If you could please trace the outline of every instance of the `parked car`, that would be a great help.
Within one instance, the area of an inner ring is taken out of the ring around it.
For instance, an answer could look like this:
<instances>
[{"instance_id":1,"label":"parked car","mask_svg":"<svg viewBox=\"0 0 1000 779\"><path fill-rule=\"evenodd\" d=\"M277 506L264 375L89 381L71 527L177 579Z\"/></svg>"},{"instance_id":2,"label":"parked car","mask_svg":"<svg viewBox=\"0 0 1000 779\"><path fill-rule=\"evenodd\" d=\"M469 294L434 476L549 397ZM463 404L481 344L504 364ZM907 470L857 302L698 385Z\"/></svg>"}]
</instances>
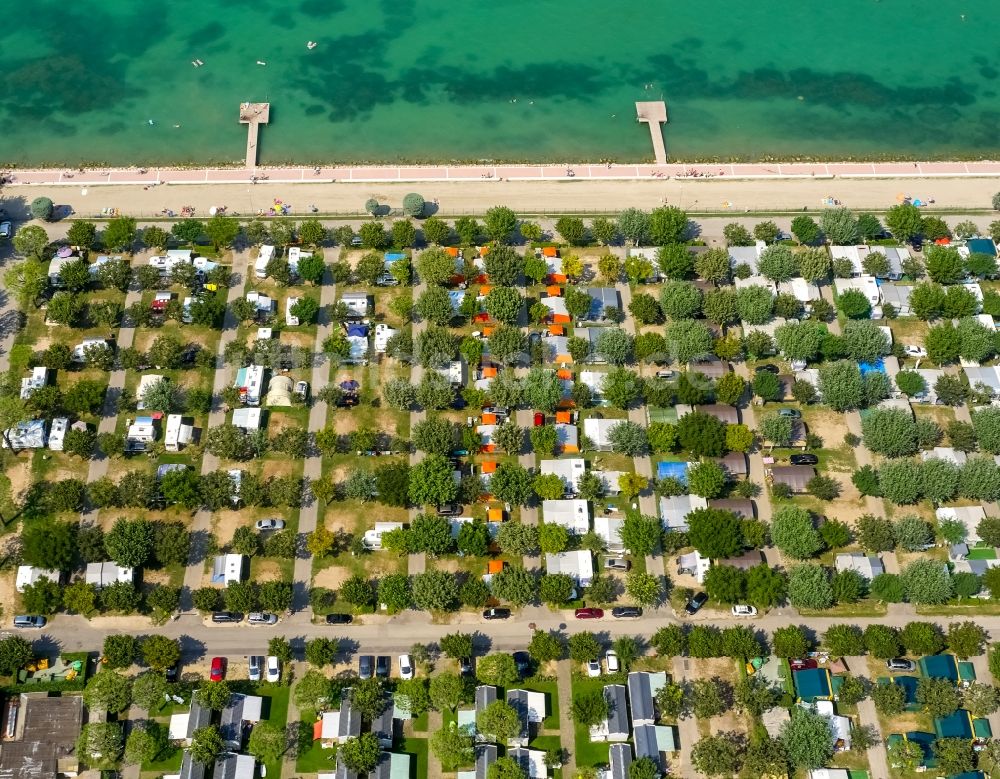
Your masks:
<instances>
[{"instance_id":1,"label":"parked car","mask_svg":"<svg viewBox=\"0 0 1000 779\"><path fill-rule=\"evenodd\" d=\"M461 513L459 504L449 503L447 504L442 504L437 506L437 512L438 516L446 517L449 516L456 516Z\"/></svg>"},{"instance_id":2,"label":"parked car","mask_svg":"<svg viewBox=\"0 0 1000 779\"><path fill-rule=\"evenodd\" d=\"M801 454L794 454L790 456L790 461L792 465L814 465L818 464L818 458L815 454L807 453Z\"/></svg>"},{"instance_id":3,"label":"parked car","mask_svg":"<svg viewBox=\"0 0 1000 779\"><path fill-rule=\"evenodd\" d=\"M47 621L45 617L40 615L19 615L14 617L13 624L14 628L41 628L45 626Z\"/></svg>"},{"instance_id":4,"label":"parked car","mask_svg":"<svg viewBox=\"0 0 1000 779\"><path fill-rule=\"evenodd\" d=\"M212 613L211 621L216 624L227 624L238 623L242 621L242 615L232 612L222 611Z\"/></svg>"},{"instance_id":5,"label":"parked car","mask_svg":"<svg viewBox=\"0 0 1000 779\"><path fill-rule=\"evenodd\" d=\"M543 412L535 412L533 416L533 425L536 427L544 426L545 422L545 418Z\"/></svg>"},{"instance_id":6,"label":"parked car","mask_svg":"<svg viewBox=\"0 0 1000 779\"><path fill-rule=\"evenodd\" d=\"M359 668L358 672L359 678L364 679L372 678L373 674L374 661L374 657L370 655L361 655L359 658Z\"/></svg>"},{"instance_id":7,"label":"parked car","mask_svg":"<svg viewBox=\"0 0 1000 779\"><path fill-rule=\"evenodd\" d=\"M903 348L904 354L910 357L927 357L928 353L926 349L920 346L906 345Z\"/></svg>"},{"instance_id":8,"label":"parked car","mask_svg":"<svg viewBox=\"0 0 1000 779\"><path fill-rule=\"evenodd\" d=\"M593 659L587 662L587 673L589 677L596 677L600 676L601 672L601 666L599 660Z\"/></svg>"},{"instance_id":9,"label":"parked car","mask_svg":"<svg viewBox=\"0 0 1000 779\"><path fill-rule=\"evenodd\" d=\"M805 670L814 669L818 667L817 661L809 658L803 659L793 659L789 660L789 665L791 670Z\"/></svg>"},{"instance_id":10,"label":"parked car","mask_svg":"<svg viewBox=\"0 0 1000 779\"><path fill-rule=\"evenodd\" d=\"M674 370L657 370L655 374L656 378L661 379L673 379L677 374Z\"/></svg>"},{"instance_id":11,"label":"parked car","mask_svg":"<svg viewBox=\"0 0 1000 779\"><path fill-rule=\"evenodd\" d=\"M352 615L340 613L334 613L326 615L326 624L331 625L335 625L348 624L352 623L353 619Z\"/></svg>"},{"instance_id":12,"label":"parked car","mask_svg":"<svg viewBox=\"0 0 1000 779\"><path fill-rule=\"evenodd\" d=\"M473 662L471 657L463 657L458 659L460 674L464 676L471 676L474 672Z\"/></svg>"},{"instance_id":13,"label":"parked car","mask_svg":"<svg viewBox=\"0 0 1000 779\"><path fill-rule=\"evenodd\" d=\"M774 364L763 364L755 367L755 373L769 372L776 375L780 373L780 367Z\"/></svg>"},{"instance_id":14,"label":"parked car","mask_svg":"<svg viewBox=\"0 0 1000 779\"><path fill-rule=\"evenodd\" d=\"M4 221L0 223L0 238L10 238L12 234L12 225L10 221Z\"/></svg>"},{"instance_id":15,"label":"parked car","mask_svg":"<svg viewBox=\"0 0 1000 779\"><path fill-rule=\"evenodd\" d=\"M308 398L309 386L308 382L303 380L304 381L298 381L295 385L295 393L300 399L304 401Z\"/></svg>"},{"instance_id":16,"label":"parked car","mask_svg":"<svg viewBox=\"0 0 1000 779\"><path fill-rule=\"evenodd\" d=\"M732 605L731 613L733 617L756 617L758 612L754 606L743 604Z\"/></svg>"},{"instance_id":17,"label":"parked car","mask_svg":"<svg viewBox=\"0 0 1000 779\"><path fill-rule=\"evenodd\" d=\"M606 668L608 673L617 673L620 669L620 663L617 654L614 650L607 650L605 657Z\"/></svg>"},{"instance_id":18,"label":"parked car","mask_svg":"<svg viewBox=\"0 0 1000 779\"><path fill-rule=\"evenodd\" d=\"M626 618L638 618L642 616L643 611L641 607L629 606L624 606L622 607L616 607L612 609L612 616L619 619Z\"/></svg>"},{"instance_id":19,"label":"parked car","mask_svg":"<svg viewBox=\"0 0 1000 779\"><path fill-rule=\"evenodd\" d=\"M914 662L904 658L894 658L886 661L886 668L892 671L898 671L911 672L915 670L915 664Z\"/></svg>"},{"instance_id":20,"label":"parked car","mask_svg":"<svg viewBox=\"0 0 1000 779\"><path fill-rule=\"evenodd\" d=\"M576 619L599 619L603 618L604 614L603 610L599 608L589 607L581 608L575 610L574 615Z\"/></svg>"},{"instance_id":21,"label":"parked car","mask_svg":"<svg viewBox=\"0 0 1000 779\"><path fill-rule=\"evenodd\" d=\"M605 569L613 570L626 571L630 570L630 562L622 558L606 558L604 565Z\"/></svg>"},{"instance_id":22,"label":"parked car","mask_svg":"<svg viewBox=\"0 0 1000 779\"><path fill-rule=\"evenodd\" d=\"M375 668L375 676L382 678L388 678L390 674L391 664L391 658L388 656L381 655L376 657Z\"/></svg>"},{"instance_id":23,"label":"parked car","mask_svg":"<svg viewBox=\"0 0 1000 779\"><path fill-rule=\"evenodd\" d=\"M700 609L708 599L707 593L699 592L694 594L685 606L685 612L689 615L693 615L699 611Z\"/></svg>"},{"instance_id":24,"label":"parked car","mask_svg":"<svg viewBox=\"0 0 1000 779\"><path fill-rule=\"evenodd\" d=\"M495 620L508 619L511 615L510 609L504 608L489 608L483 611L483 618L486 620Z\"/></svg>"},{"instance_id":25,"label":"parked car","mask_svg":"<svg viewBox=\"0 0 1000 779\"><path fill-rule=\"evenodd\" d=\"M514 660L516 669L521 676L525 676L529 671L531 667L531 658L528 652L524 651L515 651L512 656Z\"/></svg>"},{"instance_id":26,"label":"parked car","mask_svg":"<svg viewBox=\"0 0 1000 779\"><path fill-rule=\"evenodd\" d=\"M787 418L796 419L801 418L801 413L798 409L783 408L778 410L778 416Z\"/></svg>"},{"instance_id":27,"label":"parked car","mask_svg":"<svg viewBox=\"0 0 1000 779\"><path fill-rule=\"evenodd\" d=\"M272 613L262 612L251 612L248 616L248 623L251 625L273 625L277 623L278 619L276 615Z\"/></svg>"},{"instance_id":28,"label":"parked car","mask_svg":"<svg viewBox=\"0 0 1000 779\"><path fill-rule=\"evenodd\" d=\"M279 530L284 529L286 523L284 520L276 518L259 519L256 523L256 530L261 531Z\"/></svg>"},{"instance_id":29,"label":"parked car","mask_svg":"<svg viewBox=\"0 0 1000 779\"><path fill-rule=\"evenodd\" d=\"M263 661L264 659L262 656L252 655L249 657L248 678L252 681L260 681L261 677Z\"/></svg>"},{"instance_id":30,"label":"parked car","mask_svg":"<svg viewBox=\"0 0 1000 779\"><path fill-rule=\"evenodd\" d=\"M406 653L398 657L400 678L404 680L412 679L414 675L414 670L411 658Z\"/></svg>"},{"instance_id":31,"label":"parked car","mask_svg":"<svg viewBox=\"0 0 1000 779\"><path fill-rule=\"evenodd\" d=\"M268 656L266 662L265 681L274 683L280 681L280 666L279 659L275 656Z\"/></svg>"},{"instance_id":32,"label":"parked car","mask_svg":"<svg viewBox=\"0 0 1000 779\"><path fill-rule=\"evenodd\" d=\"M222 657L214 657L211 662L210 671L210 681L223 681L225 674L226 659Z\"/></svg>"},{"instance_id":33,"label":"parked car","mask_svg":"<svg viewBox=\"0 0 1000 779\"><path fill-rule=\"evenodd\" d=\"M171 683L175 683L179 679L180 673L180 663L178 662L170 666L164 670L164 677L166 682Z\"/></svg>"}]
</instances>

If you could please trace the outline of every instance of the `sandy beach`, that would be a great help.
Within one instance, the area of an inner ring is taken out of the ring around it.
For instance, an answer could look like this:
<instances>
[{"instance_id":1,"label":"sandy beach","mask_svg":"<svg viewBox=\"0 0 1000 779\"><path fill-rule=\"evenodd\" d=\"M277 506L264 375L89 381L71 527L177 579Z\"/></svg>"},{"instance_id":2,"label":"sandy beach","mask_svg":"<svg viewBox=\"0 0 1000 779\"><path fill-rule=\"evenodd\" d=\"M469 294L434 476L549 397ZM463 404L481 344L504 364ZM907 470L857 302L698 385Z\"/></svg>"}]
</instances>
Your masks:
<instances>
[{"instance_id":1,"label":"sandy beach","mask_svg":"<svg viewBox=\"0 0 1000 779\"><path fill-rule=\"evenodd\" d=\"M884 209L898 202L899 195L934 201L930 209L989 209L993 193L1000 191L1000 176L949 177L729 179L723 178L606 180L584 179L530 181L486 179L460 181L291 183L274 181L204 184L146 184L62 185L17 183L4 188L9 210L16 213L18 206L9 199L23 197L22 207L41 194L52 198L56 204L71 207L77 217L93 218L109 207L139 217L157 217L164 208L179 213L182 206L194 206L196 216L207 216L210 206L227 206L229 213L247 216L269 208L277 198L292 207L292 214L300 217L315 208L324 215L361 215L366 199L374 197L384 204L398 208L405 194L416 190L430 203L437 201L440 216L479 214L497 204L507 205L522 214L615 212L627 207L651 208L667 203L694 212L739 214L748 211L821 210L829 197L853 209Z\"/></svg>"}]
</instances>

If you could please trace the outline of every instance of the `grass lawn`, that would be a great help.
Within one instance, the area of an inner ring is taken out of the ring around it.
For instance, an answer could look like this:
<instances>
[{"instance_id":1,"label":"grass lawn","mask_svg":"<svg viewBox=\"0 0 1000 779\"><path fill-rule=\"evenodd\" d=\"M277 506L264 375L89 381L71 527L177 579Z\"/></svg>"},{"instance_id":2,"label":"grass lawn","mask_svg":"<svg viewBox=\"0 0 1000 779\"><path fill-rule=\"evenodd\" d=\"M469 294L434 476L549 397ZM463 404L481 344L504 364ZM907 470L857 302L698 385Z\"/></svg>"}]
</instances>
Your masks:
<instances>
[{"instance_id":1,"label":"grass lawn","mask_svg":"<svg viewBox=\"0 0 1000 779\"><path fill-rule=\"evenodd\" d=\"M529 743L530 748L544 751L559 750L562 746L558 735L548 735L546 736L539 736ZM561 779L561 769L554 769L552 775L553 779Z\"/></svg>"},{"instance_id":2,"label":"grass lawn","mask_svg":"<svg viewBox=\"0 0 1000 779\"><path fill-rule=\"evenodd\" d=\"M594 766L608 763L609 755L609 745L605 742L591 742L588 727L579 723L574 723L574 734L576 762L577 766ZM574 695L592 692L600 693L605 685L606 680L601 678L591 678L574 675L572 681L572 691Z\"/></svg>"},{"instance_id":3,"label":"grass lawn","mask_svg":"<svg viewBox=\"0 0 1000 779\"><path fill-rule=\"evenodd\" d=\"M563 713L560 710L557 684L556 680L546 681L534 678L529 678L520 687L524 689L545 693L546 697L546 705L548 714L542 723L542 730L559 730L559 721Z\"/></svg>"},{"instance_id":4,"label":"grass lawn","mask_svg":"<svg viewBox=\"0 0 1000 779\"><path fill-rule=\"evenodd\" d=\"M257 686L256 694L264 698L263 708L268 722L281 729L286 728L290 693L290 686L263 682ZM268 776L280 777L282 760L265 763Z\"/></svg>"},{"instance_id":5,"label":"grass lawn","mask_svg":"<svg viewBox=\"0 0 1000 779\"><path fill-rule=\"evenodd\" d=\"M175 745L168 745L160 759L143 763L141 767L141 772L149 772L159 775L174 773L179 772L181 765L183 754L183 750Z\"/></svg>"},{"instance_id":6,"label":"grass lawn","mask_svg":"<svg viewBox=\"0 0 1000 779\"><path fill-rule=\"evenodd\" d=\"M401 746L396 750L411 755L410 770L410 779L427 779L428 775L428 757L429 743L427 739L408 737L403 740Z\"/></svg>"},{"instance_id":7,"label":"grass lawn","mask_svg":"<svg viewBox=\"0 0 1000 779\"><path fill-rule=\"evenodd\" d=\"M413 730L416 732L426 733L428 730L429 715L427 711L417 717L411 720Z\"/></svg>"},{"instance_id":8,"label":"grass lawn","mask_svg":"<svg viewBox=\"0 0 1000 779\"><path fill-rule=\"evenodd\" d=\"M316 739L308 750L299 754L295 763L295 770L299 773L310 773L333 772L336 767L336 749L323 749L321 746L322 740ZM270 777L270 767L268 771Z\"/></svg>"}]
</instances>

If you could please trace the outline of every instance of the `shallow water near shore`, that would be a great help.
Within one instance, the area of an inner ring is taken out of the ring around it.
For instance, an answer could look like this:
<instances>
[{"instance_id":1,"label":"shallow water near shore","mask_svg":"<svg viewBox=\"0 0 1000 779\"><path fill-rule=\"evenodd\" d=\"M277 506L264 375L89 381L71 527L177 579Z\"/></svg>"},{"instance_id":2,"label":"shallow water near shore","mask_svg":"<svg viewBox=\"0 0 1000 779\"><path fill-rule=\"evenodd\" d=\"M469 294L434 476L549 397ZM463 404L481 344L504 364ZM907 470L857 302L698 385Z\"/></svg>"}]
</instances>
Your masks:
<instances>
[{"instance_id":1,"label":"shallow water near shore","mask_svg":"<svg viewBox=\"0 0 1000 779\"><path fill-rule=\"evenodd\" d=\"M823 4L774 0L750 5L727 0L620 0L616 3L561 0L451 3L440 0L309 0L248 4L240 0L77 0L42 0L11 10L0 33L0 162L22 165L139 164L208 164L243 160L246 134L236 118L241 101L270 101L272 122L260 132L261 163L487 160L639 161L652 159L648 130L635 122L635 100L667 101L666 147L670 158L987 158L1000 156L1000 64L995 55L995 6L986 0L840 0Z\"/></svg>"}]
</instances>

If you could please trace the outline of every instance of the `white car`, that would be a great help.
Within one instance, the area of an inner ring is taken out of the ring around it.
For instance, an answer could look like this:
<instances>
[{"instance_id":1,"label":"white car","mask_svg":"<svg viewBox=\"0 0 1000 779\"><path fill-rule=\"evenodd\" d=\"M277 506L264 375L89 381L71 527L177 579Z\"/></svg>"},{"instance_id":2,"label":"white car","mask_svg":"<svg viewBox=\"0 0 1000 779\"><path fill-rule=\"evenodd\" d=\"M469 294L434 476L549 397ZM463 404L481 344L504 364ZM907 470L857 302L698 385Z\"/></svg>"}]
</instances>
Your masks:
<instances>
[{"instance_id":1,"label":"white car","mask_svg":"<svg viewBox=\"0 0 1000 779\"><path fill-rule=\"evenodd\" d=\"M414 675L414 671L411 659L409 655L405 654L404 655L400 655L398 659L399 665L400 678L404 680L412 679Z\"/></svg>"},{"instance_id":2,"label":"white car","mask_svg":"<svg viewBox=\"0 0 1000 779\"><path fill-rule=\"evenodd\" d=\"M605 658L607 673L616 673L620 671L620 666L619 659L616 652L613 650L608 650L606 653Z\"/></svg>"},{"instance_id":3,"label":"white car","mask_svg":"<svg viewBox=\"0 0 1000 779\"><path fill-rule=\"evenodd\" d=\"M285 521L277 518L270 518L266 519L257 520L256 525L256 529L260 531L273 530L282 530L285 526Z\"/></svg>"},{"instance_id":4,"label":"white car","mask_svg":"<svg viewBox=\"0 0 1000 779\"><path fill-rule=\"evenodd\" d=\"M906 345L904 348L904 352L907 356L914 357L927 357L928 353L926 349L920 346Z\"/></svg>"},{"instance_id":5,"label":"white car","mask_svg":"<svg viewBox=\"0 0 1000 779\"><path fill-rule=\"evenodd\" d=\"M596 677L600 676L601 672L601 668L600 661L595 658L587 663L587 672L589 677Z\"/></svg>"},{"instance_id":6,"label":"white car","mask_svg":"<svg viewBox=\"0 0 1000 779\"><path fill-rule=\"evenodd\" d=\"M307 381L298 381L295 386L295 394L301 398L304 402L307 398L309 389L309 385Z\"/></svg>"},{"instance_id":7,"label":"white car","mask_svg":"<svg viewBox=\"0 0 1000 779\"><path fill-rule=\"evenodd\" d=\"M249 662L248 677L250 681L260 681L261 677L261 667L263 658L260 656L250 655Z\"/></svg>"},{"instance_id":8,"label":"white car","mask_svg":"<svg viewBox=\"0 0 1000 779\"><path fill-rule=\"evenodd\" d=\"M732 617L755 617L757 614L757 609L751 605L739 604L733 606L731 610Z\"/></svg>"},{"instance_id":9,"label":"white car","mask_svg":"<svg viewBox=\"0 0 1000 779\"><path fill-rule=\"evenodd\" d=\"M265 679L269 682L278 682L280 679L280 666L278 658L275 656L268 656L266 660L266 668Z\"/></svg>"}]
</instances>

